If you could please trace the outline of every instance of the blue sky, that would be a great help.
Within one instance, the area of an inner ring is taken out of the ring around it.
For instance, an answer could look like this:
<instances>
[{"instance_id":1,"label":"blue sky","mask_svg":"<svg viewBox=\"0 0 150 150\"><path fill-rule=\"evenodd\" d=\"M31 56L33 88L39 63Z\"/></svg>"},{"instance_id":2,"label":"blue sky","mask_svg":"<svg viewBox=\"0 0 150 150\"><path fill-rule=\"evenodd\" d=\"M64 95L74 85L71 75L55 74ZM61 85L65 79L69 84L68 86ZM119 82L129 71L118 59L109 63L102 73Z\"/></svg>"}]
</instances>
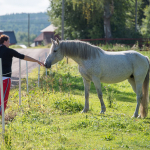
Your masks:
<instances>
[{"instance_id":1,"label":"blue sky","mask_svg":"<svg viewBox=\"0 0 150 150\"><path fill-rule=\"evenodd\" d=\"M42 12L46 12L47 8L48 8L50 3L49 4L49 0L0 0L0 16L8 14L17 13L33 13Z\"/></svg>"}]
</instances>

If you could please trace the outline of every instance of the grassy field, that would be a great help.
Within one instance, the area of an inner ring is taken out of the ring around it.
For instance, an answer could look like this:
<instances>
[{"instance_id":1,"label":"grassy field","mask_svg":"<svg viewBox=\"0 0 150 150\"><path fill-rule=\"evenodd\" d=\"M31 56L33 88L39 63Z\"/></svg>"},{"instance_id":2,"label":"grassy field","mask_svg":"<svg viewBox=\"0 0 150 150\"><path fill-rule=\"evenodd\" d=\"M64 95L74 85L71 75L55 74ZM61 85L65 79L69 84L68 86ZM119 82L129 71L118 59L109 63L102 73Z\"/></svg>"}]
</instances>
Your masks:
<instances>
[{"instance_id":1,"label":"grassy field","mask_svg":"<svg viewBox=\"0 0 150 150\"><path fill-rule=\"evenodd\" d=\"M65 59L57 64L57 69L55 64L50 71L48 69L48 77L45 76L45 68L41 69L40 88L38 88L37 83L38 74L36 69L30 74L29 81L29 93L26 92L26 78L22 79L22 105L19 107L19 94L18 87L11 89L9 99L8 106L5 117L6 120L4 140L2 139L2 135L0 132L0 149L19 150L73 150L77 149L82 150L120 150L124 149L143 150L150 149L150 106L149 109L149 116L145 119L139 119L131 118L134 112L136 105L136 97L127 81L116 84L106 84L102 83L103 96L107 109L105 114L99 114L100 110L100 103L93 83L91 84L90 95L90 112L82 114L81 112L84 106L84 88L82 78L78 71L78 65L69 59L69 64L66 64ZM150 57L150 52L140 52L142 53ZM0 118L0 127L2 130L1 122Z\"/></svg>"}]
</instances>

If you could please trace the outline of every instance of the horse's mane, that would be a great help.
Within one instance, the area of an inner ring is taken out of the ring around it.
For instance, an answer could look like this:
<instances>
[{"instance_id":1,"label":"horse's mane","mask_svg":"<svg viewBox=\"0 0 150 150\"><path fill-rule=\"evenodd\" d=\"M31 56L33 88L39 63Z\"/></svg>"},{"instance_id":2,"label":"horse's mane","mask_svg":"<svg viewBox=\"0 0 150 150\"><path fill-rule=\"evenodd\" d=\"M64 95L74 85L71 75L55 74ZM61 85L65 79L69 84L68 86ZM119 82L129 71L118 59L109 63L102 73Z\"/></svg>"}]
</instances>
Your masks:
<instances>
[{"instance_id":1,"label":"horse's mane","mask_svg":"<svg viewBox=\"0 0 150 150\"><path fill-rule=\"evenodd\" d=\"M87 59L92 57L95 58L95 57L101 55L99 54L104 52L104 51L100 49L100 48L85 42L77 40L67 40L65 41L61 41L60 43L60 47L61 51L64 56L72 56L79 57L83 59Z\"/></svg>"}]
</instances>

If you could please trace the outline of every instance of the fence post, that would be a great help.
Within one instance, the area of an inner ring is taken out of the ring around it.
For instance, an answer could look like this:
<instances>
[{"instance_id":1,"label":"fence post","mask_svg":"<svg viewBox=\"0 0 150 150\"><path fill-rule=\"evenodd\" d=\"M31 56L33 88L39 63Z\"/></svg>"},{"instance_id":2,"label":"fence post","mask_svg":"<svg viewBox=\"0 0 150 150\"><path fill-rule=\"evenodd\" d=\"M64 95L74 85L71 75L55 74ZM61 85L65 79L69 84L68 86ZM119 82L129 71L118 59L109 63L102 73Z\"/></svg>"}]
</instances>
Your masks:
<instances>
[{"instance_id":1,"label":"fence post","mask_svg":"<svg viewBox=\"0 0 150 150\"><path fill-rule=\"evenodd\" d=\"M45 53L45 60L47 57L47 53ZM47 75L47 67L46 69L46 77Z\"/></svg>"},{"instance_id":2,"label":"fence post","mask_svg":"<svg viewBox=\"0 0 150 150\"><path fill-rule=\"evenodd\" d=\"M19 105L21 105L21 59L19 59Z\"/></svg>"},{"instance_id":3,"label":"fence post","mask_svg":"<svg viewBox=\"0 0 150 150\"><path fill-rule=\"evenodd\" d=\"M50 68L50 74L52 74L52 68Z\"/></svg>"},{"instance_id":4,"label":"fence post","mask_svg":"<svg viewBox=\"0 0 150 150\"><path fill-rule=\"evenodd\" d=\"M40 66L39 64L38 71L38 88L39 86L40 74ZM39 56L39 60L40 62L40 58Z\"/></svg>"},{"instance_id":5,"label":"fence post","mask_svg":"<svg viewBox=\"0 0 150 150\"><path fill-rule=\"evenodd\" d=\"M2 61L0 57L0 80L1 88L0 86L1 90L1 107L2 121L2 135L4 135L5 131L5 124L4 111L4 103L3 90L3 85L2 72Z\"/></svg>"},{"instance_id":6,"label":"fence post","mask_svg":"<svg viewBox=\"0 0 150 150\"><path fill-rule=\"evenodd\" d=\"M27 86L27 94L28 92L28 62L26 60L26 79L27 77L26 81L27 83L26 82Z\"/></svg>"}]
</instances>

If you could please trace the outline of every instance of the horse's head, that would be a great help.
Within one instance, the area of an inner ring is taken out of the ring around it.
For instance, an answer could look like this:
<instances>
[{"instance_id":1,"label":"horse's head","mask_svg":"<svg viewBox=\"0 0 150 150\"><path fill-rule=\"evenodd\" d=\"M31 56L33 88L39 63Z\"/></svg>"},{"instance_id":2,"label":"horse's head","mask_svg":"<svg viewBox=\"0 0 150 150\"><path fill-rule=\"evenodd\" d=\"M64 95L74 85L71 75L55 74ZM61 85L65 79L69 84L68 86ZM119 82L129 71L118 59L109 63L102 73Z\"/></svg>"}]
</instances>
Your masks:
<instances>
[{"instance_id":1,"label":"horse's head","mask_svg":"<svg viewBox=\"0 0 150 150\"><path fill-rule=\"evenodd\" d=\"M60 50L60 46L59 41L57 38L55 42L53 39L51 39L52 43L49 54L46 59L44 63L45 67L47 68L51 68L51 64L52 65L63 59L64 56L63 55Z\"/></svg>"}]
</instances>

